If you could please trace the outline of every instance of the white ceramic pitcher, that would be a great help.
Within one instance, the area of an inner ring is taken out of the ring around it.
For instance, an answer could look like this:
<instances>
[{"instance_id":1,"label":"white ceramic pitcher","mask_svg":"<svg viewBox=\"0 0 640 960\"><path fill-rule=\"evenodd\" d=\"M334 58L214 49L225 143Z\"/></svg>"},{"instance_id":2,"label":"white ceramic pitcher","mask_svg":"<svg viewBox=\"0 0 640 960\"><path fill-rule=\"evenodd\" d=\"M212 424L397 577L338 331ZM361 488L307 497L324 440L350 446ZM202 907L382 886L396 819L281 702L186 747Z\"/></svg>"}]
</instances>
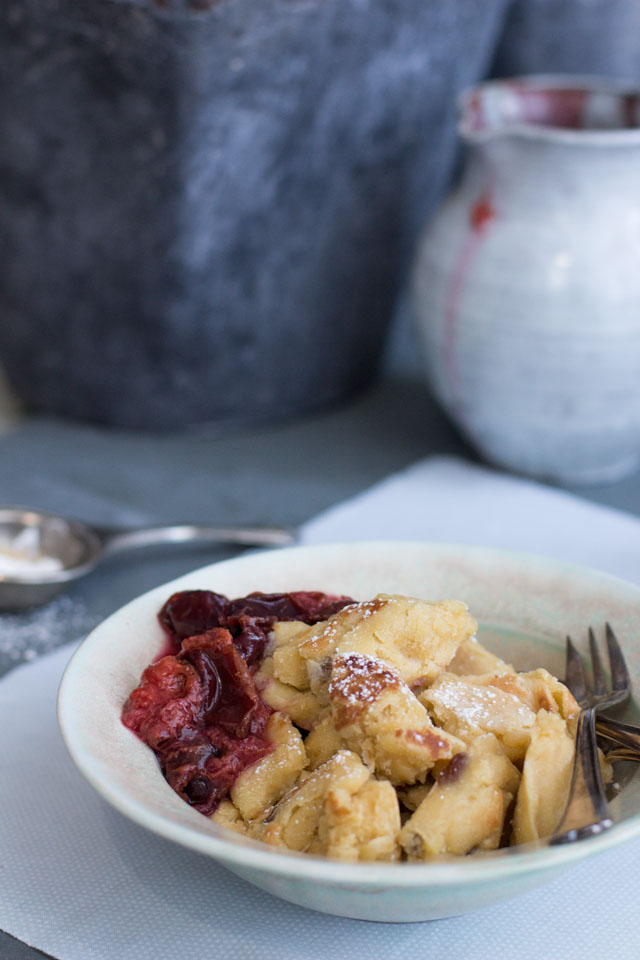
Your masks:
<instances>
[{"instance_id":1,"label":"white ceramic pitcher","mask_svg":"<svg viewBox=\"0 0 640 960\"><path fill-rule=\"evenodd\" d=\"M437 397L461 430L488 460L507 468L567 483L612 482L634 469L640 460L640 93L588 78L533 77L485 83L464 95L459 130L470 148L462 181L427 230L420 245L413 278L413 307L425 345L429 378Z\"/></svg>"}]
</instances>

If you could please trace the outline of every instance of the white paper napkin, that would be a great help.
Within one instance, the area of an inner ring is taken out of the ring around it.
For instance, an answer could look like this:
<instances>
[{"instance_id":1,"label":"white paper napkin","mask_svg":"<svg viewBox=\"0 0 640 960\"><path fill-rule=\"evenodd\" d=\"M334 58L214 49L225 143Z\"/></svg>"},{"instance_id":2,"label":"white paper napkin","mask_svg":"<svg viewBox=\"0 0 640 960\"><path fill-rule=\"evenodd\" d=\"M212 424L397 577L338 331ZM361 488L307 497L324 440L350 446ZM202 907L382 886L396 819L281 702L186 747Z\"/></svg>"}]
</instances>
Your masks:
<instances>
[{"instance_id":1,"label":"white paper napkin","mask_svg":"<svg viewBox=\"0 0 640 960\"><path fill-rule=\"evenodd\" d=\"M327 511L307 524L302 537L308 543L384 538L455 542L536 553L595 568L640 584L640 520L623 512L600 506L556 489L469 464L452 457L438 457L424 460L381 482L359 496Z\"/></svg>"},{"instance_id":2,"label":"white paper napkin","mask_svg":"<svg viewBox=\"0 0 640 960\"><path fill-rule=\"evenodd\" d=\"M71 765L54 719L57 684L72 651L67 648L13 672L0 683L0 928L62 960L159 960L181 958L233 960L406 960L407 956L432 960L513 960L582 960L610 955L618 960L637 960L640 928L637 894L640 884L640 842L576 866L542 888L510 902L468 916L424 924L376 924L324 916L284 903L251 887L210 860L156 837L125 819L98 797ZM470 542L535 551L589 564L640 581L640 520L588 504L564 494L450 460L435 460L418 464L309 523L303 534L307 542L388 536Z\"/></svg>"}]
</instances>

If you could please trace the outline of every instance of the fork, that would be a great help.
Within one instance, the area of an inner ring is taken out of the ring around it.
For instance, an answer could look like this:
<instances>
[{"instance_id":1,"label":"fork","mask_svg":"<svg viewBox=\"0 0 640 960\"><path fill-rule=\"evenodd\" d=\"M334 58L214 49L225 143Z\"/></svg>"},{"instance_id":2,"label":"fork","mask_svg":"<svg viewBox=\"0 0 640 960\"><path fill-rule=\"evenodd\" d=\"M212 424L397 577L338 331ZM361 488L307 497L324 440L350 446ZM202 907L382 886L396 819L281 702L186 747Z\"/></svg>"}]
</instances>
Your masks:
<instances>
[{"instance_id":1,"label":"fork","mask_svg":"<svg viewBox=\"0 0 640 960\"><path fill-rule=\"evenodd\" d=\"M577 725L574 759L569 797L564 813L550 840L550 844L561 844L596 835L611 827L613 822L610 815L601 774L596 737L596 712L623 702L630 695L630 679L624 658L610 624L606 622L605 629L613 689L607 692L605 676L595 636L591 626L588 631L593 680L593 688L589 689L581 657L570 637L567 637L565 682L581 707Z\"/></svg>"},{"instance_id":2,"label":"fork","mask_svg":"<svg viewBox=\"0 0 640 960\"><path fill-rule=\"evenodd\" d=\"M640 763L640 727L614 720L608 717L598 717L596 723L596 731L601 737L605 738L612 744L611 751L607 753L607 759L630 759Z\"/></svg>"}]
</instances>

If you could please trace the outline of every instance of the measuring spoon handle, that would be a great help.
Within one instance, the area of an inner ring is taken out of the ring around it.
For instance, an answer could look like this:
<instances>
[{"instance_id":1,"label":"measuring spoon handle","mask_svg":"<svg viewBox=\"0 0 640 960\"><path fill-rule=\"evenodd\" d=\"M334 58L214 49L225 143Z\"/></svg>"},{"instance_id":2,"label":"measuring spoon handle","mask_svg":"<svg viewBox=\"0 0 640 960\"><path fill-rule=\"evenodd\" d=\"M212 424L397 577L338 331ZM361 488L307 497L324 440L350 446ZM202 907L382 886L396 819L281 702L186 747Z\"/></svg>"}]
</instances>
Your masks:
<instances>
[{"instance_id":1,"label":"measuring spoon handle","mask_svg":"<svg viewBox=\"0 0 640 960\"><path fill-rule=\"evenodd\" d=\"M207 542L216 544L267 547L285 546L296 542L297 534L293 530L277 527L245 526L224 526L200 524L178 524L129 529L101 529L96 531L101 538L105 555L110 555L121 551L163 544L182 544L192 542Z\"/></svg>"}]
</instances>

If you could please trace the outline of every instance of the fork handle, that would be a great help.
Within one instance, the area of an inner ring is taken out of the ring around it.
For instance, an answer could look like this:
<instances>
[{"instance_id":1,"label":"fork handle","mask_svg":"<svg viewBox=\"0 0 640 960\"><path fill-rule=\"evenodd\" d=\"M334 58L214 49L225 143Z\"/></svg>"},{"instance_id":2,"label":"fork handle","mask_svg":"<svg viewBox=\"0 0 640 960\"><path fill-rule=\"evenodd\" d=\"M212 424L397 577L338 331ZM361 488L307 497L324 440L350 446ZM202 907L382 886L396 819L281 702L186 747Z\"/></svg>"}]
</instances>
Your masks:
<instances>
[{"instance_id":1,"label":"fork handle","mask_svg":"<svg viewBox=\"0 0 640 960\"><path fill-rule=\"evenodd\" d=\"M600 715L597 717L597 732L601 735L616 743L634 751L640 755L640 729L636 726L628 724Z\"/></svg>"},{"instance_id":2,"label":"fork handle","mask_svg":"<svg viewBox=\"0 0 640 960\"><path fill-rule=\"evenodd\" d=\"M560 822L550 839L550 843L554 845L566 843L598 834L609 828L612 824L601 775L597 746L595 724L595 708L587 708L579 714L577 726L573 769L568 803Z\"/></svg>"}]
</instances>

